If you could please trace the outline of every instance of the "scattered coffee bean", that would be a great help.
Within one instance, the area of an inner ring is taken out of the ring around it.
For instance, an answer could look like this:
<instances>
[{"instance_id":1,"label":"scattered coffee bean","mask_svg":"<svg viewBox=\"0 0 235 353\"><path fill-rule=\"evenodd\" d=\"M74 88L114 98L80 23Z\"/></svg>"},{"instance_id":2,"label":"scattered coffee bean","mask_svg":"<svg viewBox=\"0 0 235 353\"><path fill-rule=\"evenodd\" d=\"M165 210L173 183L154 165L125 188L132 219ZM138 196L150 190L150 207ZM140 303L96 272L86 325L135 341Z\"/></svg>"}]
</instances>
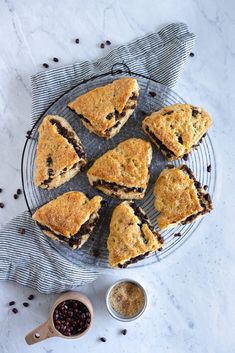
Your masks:
<instances>
[{"instance_id":1,"label":"scattered coffee bean","mask_svg":"<svg viewBox=\"0 0 235 353\"><path fill-rule=\"evenodd\" d=\"M99 255L99 250L97 249L93 249L91 254L93 255L91 256L98 257Z\"/></svg>"},{"instance_id":2,"label":"scattered coffee bean","mask_svg":"<svg viewBox=\"0 0 235 353\"><path fill-rule=\"evenodd\" d=\"M54 62L59 62L59 59L55 57L53 59Z\"/></svg>"},{"instance_id":3,"label":"scattered coffee bean","mask_svg":"<svg viewBox=\"0 0 235 353\"><path fill-rule=\"evenodd\" d=\"M15 308L13 308L12 311L14 314L17 314L18 312L19 311Z\"/></svg>"},{"instance_id":4,"label":"scattered coffee bean","mask_svg":"<svg viewBox=\"0 0 235 353\"><path fill-rule=\"evenodd\" d=\"M194 57L196 55L192 52L188 55L190 55L190 57Z\"/></svg>"},{"instance_id":5,"label":"scattered coffee bean","mask_svg":"<svg viewBox=\"0 0 235 353\"><path fill-rule=\"evenodd\" d=\"M102 49L105 47L104 43L101 43L100 45L100 49L101 47Z\"/></svg>"},{"instance_id":6,"label":"scattered coffee bean","mask_svg":"<svg viewBox=\"0 0 235 353\"><path fill-rule=\"evenodd\" d=\"M18 199L18 195L16 194L13 195L14 199Z\"/></svg>"},{"instance_id":7,"label":"scattered coffee bean","mask_svg":"<svg viewBox=\"0 0 235 353\"><path fill-rule=\"evenodd\" d=\"M105 342L107 341L105 337L101 337L100 340L100 341Z\"/></svg>"},{"instance_id":8,"label":"scattered coffee bean","mask_svg":"<svg viewBox=\"0 0 235 353\"><path fill-rule=\"evenodd\" d=\"M2 187L1 189L0 187L0 194L3 190Z\"/></svg>"},{"instance_id":9,"label":"scattered coffee bean","mask_svg":"<svg viewBox=\"0 0 235 353\"><path fill-rule=\"evenodd\" d=\"M4 203L1 202L0 204L0 208L4 208L5 204L4 206Z\"/></svg>"},{"instance_id":10,"label":"scattered coffee bean","mask_svg":"<svg viewBox=\"0 0 235 353\"><path fill-rule=\"evenodd\" d=\"M47 63L43 63L43 67L45 68L49 68L49 65Z\"/></svg>"},{"instance_id":11,"label":"scattered coffee bean","mask_svg":"<svg viewBox=\"0 0 235 353\"><path fill-rule=\"evenodd\" d=\"M19 234L24 235L26 232L24 228L19 228L18 230Z\"/></svg>"},{"instance_id":12,"label":"scattered coffee bean","mask_svg":"<svg viewBox=\"0 0 235 353\"><path fill-rule=\"evenodd\" d=\"M123 335L126 335L127 333L127 329L123 329L122 332Z\"/></svg>"},{"instance_id":13,"label":"scattered coffee bean","mask_svg":"<svg viewBox=\"0 0 235 353\"><path fill-rule=\"evenodd\" d=\"M211 165L208 165L207 168L207 172L210 173L211 171Z\"/></svg>"},{"instance_id":14,"label":"scattered coffee bean","mask_svg":"<svg viewBox=\"0 0 235 353\"><path fill-rule=\"evenodd\" d=\"M76 38L75 41L76 44L79 44L80 41L79 38Z\"/></svg>"},{"instance_id":15,"label":"scattered coffee bean","mask_svg":"<svg viewBox=\"0 0 235 353\"><path fill-rule=\"evenodd\" d=\"M206 190L208 189L208 185L204 185L203 189L204 187L204 190Z\"/></svg>"},{"instance_id":16,"label":"scattered coffee bean","mask_svg":"<svg viewBox=\"0 0 235 353\"><path fill-rule=\"evenodd\" d=\"M22 194L22 190L21 189L17 189L17 193L18 195Z\"/></svg>"},{"instance_id":17,"label":"scattered coffee bean","mask_svg":"<svg viewBox=\"0 0 235 353\"><path fill-rule=\"evenodd\" d=\"M155 97L156 95L156 93L152 91L149 91L149 95L152 97Z\"/></svg>"},{"instance_id":18,"label":"scattered coffee bean","mask_svg":"<svg viewBox=\"0 0 235 353\"><path fill-rule=\"evenodd\" d=\"M106 45L111 45L111 41L107 40L106 39L106 43L105 41Z\"/></svg>"},{"instance_id":19,"label":"scattered coffee bean","mask_svg":"<svg viewBox=\"0 0 235 353\"><path fill-rule=\"evenodd\" d=\"M183 234L179 233L176 233L175 232L174 237L179 237Z\"/></svg>"},{"instance_id":20,"label":"scattered coffee bean","mask_svg":"<svg viewBox=\"0 0 235 353\"><path fill-rule=\"evenodd\" d=\"M25 302L23 304L24 307L28 307L29 305L29 303Z\"/></svg>"},{"instance_id":21,"label":"scattered coffee bean","mask_svg":"<svg viewBox=\"0 0 235 353\"><path fill-rule=\"evenodd\" d=\"M189 156L188 154L185 154L183 157L184 160L187 161Z\"/></svg>"},{"instance_id":22,"label":"scattered coffee bean","mask_svg":"<svg viewBox=\"0 0 235 353\"><path fill-rule=\"evenodd\" d=\"M28 300L33 300L34 299L34 295L32 294L30 294L28 298Z\"/></svg>"},{"instance_id":23,"label":"scattered coffee bean","mask_svg":"<svg viewBox=\"0 0 235 353\"><path fill-rule=\"evenodd\" d=\"M9 304L9 306L11 306L15 304L15 301L10 301Z\"/></svg>"}]
</instances>

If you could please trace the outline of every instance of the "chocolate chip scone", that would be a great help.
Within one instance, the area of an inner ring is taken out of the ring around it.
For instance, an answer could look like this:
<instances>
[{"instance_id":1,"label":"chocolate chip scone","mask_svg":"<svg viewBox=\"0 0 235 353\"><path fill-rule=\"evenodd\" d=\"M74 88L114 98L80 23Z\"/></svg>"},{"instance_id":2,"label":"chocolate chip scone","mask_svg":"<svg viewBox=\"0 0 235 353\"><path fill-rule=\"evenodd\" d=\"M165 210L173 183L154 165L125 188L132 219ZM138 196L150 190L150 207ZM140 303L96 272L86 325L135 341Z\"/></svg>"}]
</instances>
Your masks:
<instances>
[{"instance_id":1,"label":"chocolate chip scone","mask_svg":"<svg viewBox=\"0 0 235 353\"><path fill-rule=\"evenodd\" d=\"M64 194L46 204L41 207L33 214L32 218L34 219L45 234L54 240L58 240L64 242L74 249L80 248L88 239L96 224L99 218L99 211L102 205L102 197L96 196L90 199L84 194L85 193L72 191Z\"/></svg>"},{"instance_id":2,"label":"chocolate chip scone","mask_svg":"<svg viewBox=\"0 0 235 353\"><path fill-rule=\"evenodd\" d=\"M193 148L199 144L209 128L212 124L212 120L206 111L199 107L196 107L189 104L174 104L151 114L152 115L146 117L143 122L143 129L157 146L165 157L169 160L175 160L181 158L191 152Z\"/></svg>"},{"instance_id":3,"label":"chocolate chip scone","mask_svg":"<svg viewBox=\"0 0 235 353\"><path fill-rule=\"evenodd\" d=\"M87 173L90 184L105 193L105 194L123 199L139 199L143 198L149 181L149 168L152 157L152 151L151 144L143 139L132 138L122 142L113 149L107 152L95 161Z\"/></svg>"},{"instance_id":4,"label":"chocolate chip scone","mask_svg":"<svg viewBox=\"0 0 235 353\"><path fill-rule=\"evenodd\" d=\"M159 233L152 226L145 212L133 202L124 201L115 208L112 215L110 226L110 231L107 243L109 254L109 264L114 267L124 268L131 264L143 259L152 252L153 252L163 247L163 240Z\"/></svg>"},{"instance_id":5,"label":"chocolate chip scone","mask_svg":"<svg viewBox=\"0 0 235 353\"><path fill-rule=\"evenodd\" d=\"M39 128L39 135L36 156L36 163L35 184L41 188L50 189L55 188L68 181L76 175L87 162L86 155L80 140L68 122L60 116L48 115L43 120Z\"/></svg>"},{"instance_id":6,"label":"chocolate chip scone","mask_svg":"<svg viewBox=\"0 0 235 353\"><path fill-rule=\"evenodd\" d=\"M155 202L155 207L160 213L157 218L158 224L160 229L167 229L167 228L190 223L203 216L212 210L212 203L210 195L205 191L199 181L197 181L191 170L186 165L182 165L178 168L166 169L162 171L154 186Z\"/></svg>"},{"instance_id":7,"label":"chocolate chip scone","mask_svg":"<svg viewBox=\"0 0 235 353\"><path fill-rule=\"evenodd\" d=\"M127 121L134 111L137 104L137 100L139 92L139 88L136 79L126 77L114 81L110 84L92 90L81 96L77 97L74 101L69 103L68 107L76 112L81 119L83 123L89 131L94 133L99 136L107 139L111 138L119 132L121 128Z\"/></svg>"}]
</instances>

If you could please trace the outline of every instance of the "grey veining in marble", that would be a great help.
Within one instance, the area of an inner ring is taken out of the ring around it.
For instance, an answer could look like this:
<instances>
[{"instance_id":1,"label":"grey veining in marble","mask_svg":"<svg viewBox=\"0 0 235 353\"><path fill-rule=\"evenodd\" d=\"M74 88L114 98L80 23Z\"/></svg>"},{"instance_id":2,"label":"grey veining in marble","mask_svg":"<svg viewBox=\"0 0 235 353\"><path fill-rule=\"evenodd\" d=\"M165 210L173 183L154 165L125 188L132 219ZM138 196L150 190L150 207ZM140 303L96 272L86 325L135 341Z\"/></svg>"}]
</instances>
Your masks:
<instances>
[{"instance_id":1,"label":"grey veining in marble","mask_svg":"<svg viewBox=\"0 0 235 353\"><path fill-rule=\"evenodd\" d=\"M235 189L234 185L235 159L234 141L235 137L233 104L235 97L234 89L235 75L235 4L233 0L222 1L216 0L174 0L157 1L151 0L115 0L87 1L77 0L59 1L1 0L0 5L0 154L1 161L0 187L4 189L0 196L0 202L5 202L5 208L0 209L0 225L5 223L25 208L23 197L15 201L12 196L20 185L20 158L26 132L30 126L31 97L30 84L30 75L44 69L41 64L46 61L52 68L79 60L97 58L108 52L110 48L100 49L99 44L107 39L111 40L113 47L149 32L171 22L181 21L188 24L197 37L195 57L190 58L175 89L187 101L204 106L214 118L214 124L210 133L216 151L218 171L217 187L213 213L204 220L192 238L185 243L179 250L162 262L152 266L108 275L88 286L80 288L93 300L96 315L93 329L82 339L69 342L53 338L29 348L24 341L25 334L46 319L49 308L55 297L38 294L28 309L21 305L32 290L10 283L0 283L0 353L20 353L33 352L42 353L69 352L110 352L117 353L137 351L141 353L156 352L230 353L235 352L235 272L234 268L235 238L234 224L235 208ZM125 325L112 319L105 309L104 294L107 287L114 279L129 276L142 282L149 294L149 303L147 313L139 320ZM19 311L17 315L12 314L7 304L9 300L16 300ZM122 328L127 328L128 333L125 337L119 333ZM104 335L108 340L104 344L97 339ZM73 43L76 37L80 37L80 45ZM59 64L52 61L54 56L59 57Z\"/></svg>"}]
</instances>

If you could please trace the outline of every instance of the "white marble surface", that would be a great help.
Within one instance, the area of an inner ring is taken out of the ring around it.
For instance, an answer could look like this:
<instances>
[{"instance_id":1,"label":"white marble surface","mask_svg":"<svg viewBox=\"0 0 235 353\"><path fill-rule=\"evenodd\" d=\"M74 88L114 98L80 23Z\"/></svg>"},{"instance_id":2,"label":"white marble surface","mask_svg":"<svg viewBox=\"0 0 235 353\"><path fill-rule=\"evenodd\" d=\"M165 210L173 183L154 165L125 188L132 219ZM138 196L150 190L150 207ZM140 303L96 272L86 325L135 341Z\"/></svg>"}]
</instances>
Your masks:
<instances>
[{"instance_id":1,"label":"white marble surface","mask_svg":"<svg viewBox=\"0 0 235 353\"><path fill-rule=\"evenodd\" d=\"M235 131L232 105L234 101L235 29L235 0L220 1L216 0L167 0L91 1L73 0L61 1L1 0L0 5L0 147L1 168L0 185L4 190L0 195L0 201L5 202L6 207L0 210L0 224L3 224L26 208L23 197L15 201L12 196L20 183L20 158L26 132L30 125L31 98L30 75L42 70L41 63L48 62L52 68L79 60L98 58L110 49L101 50L97 45L102 41L110 38L113 47L174 21L185 21L197 36L194 58L190 58L176 87L177 92L188 101L205 106L214 118L214 125L210 132L217 155L218 177L214 212L203 221L192 238L180 249L161 263L149 267L108 275L91 285L81 288L84 293L88 294L94 304L95 320L93 329L83 339L71 341L51 339L30 347L23 340L27 332L46 319L49 308L56 295L45 296L35 292L36 298L30 304L30 308L23 308L21 304L33 290L11 283L0 283L0 353L20 353L33 352L44 353L67 352L109 352L116 353L137 351L141 353L158 352L230 353L235 351L235 282L234 259L235 247L234 216L235 212L234 193L235 154L234 147ZM115 279L126 276L141 280L149 293L149 304L147 313L135 323L123 324L112 319L105 310L104 293L107 285ZM7 305L10 300L16 300L19 314L14 316ZM123 328L128 328L128 336L122 336L119 331ZM61 60L57 65L50 60L55 56ZM97 340L101 336L108 338L106 344ZM76 37L80 37L80 45L73 44Z\"/></svg>"}]
</instances>

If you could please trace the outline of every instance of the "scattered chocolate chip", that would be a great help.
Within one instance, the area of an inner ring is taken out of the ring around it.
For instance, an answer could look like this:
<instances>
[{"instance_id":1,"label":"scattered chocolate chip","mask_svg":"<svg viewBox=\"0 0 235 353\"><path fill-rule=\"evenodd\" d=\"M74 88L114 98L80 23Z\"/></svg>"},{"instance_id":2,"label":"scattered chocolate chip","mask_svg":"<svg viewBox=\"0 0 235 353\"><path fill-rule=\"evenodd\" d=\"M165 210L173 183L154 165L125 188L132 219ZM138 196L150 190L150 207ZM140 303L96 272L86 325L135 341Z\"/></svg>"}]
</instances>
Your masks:
<instances>
[{"instance_id":1,"label":"scattered chocolate chip","mask_svg":"<svg viewBox=\"0 0 235 353\"><path fill-rule=\"evenodd\" d=\"M0 204L0 208L4 208L5 204L4 206L4 203L1 202Z\"/></svg>"},{"instance_id":2,"label":"scattered chocolate chip","mask_svg":"<svg viewBox=\"0 0 235 353\"><path fill-rule=\"evenodd\" d=\"M19 234L24 235L26 232L24 228L19 228L18 230Z\"/></svg>"},{"instance_id":3,"label":"scattered chocolate chip","mask_svg":"<svg viewBox=\"0 0 235 353\"><path fill-rule=\"evenodd\" d=\"M207 201L210 202L211 202L211 198L209 194L205 194L205 196L204 196Z\"/></svg>"},{"instance_id":4,"label":"scattered chocolate chip","mask_svg":"<svg viewBox=\"0 0 235 353\"><path fill-rule=\"evenodd\" d=\"M159 250L157 251L162 251L164 249L161 247L157 249Z\"/></svg>"},{"instance_id":5,"label":"scattered chocolate chip","mask_svg":"<svg viewBox=\"0 0 235 353\"><path fill-rule=\"evenodd\" d=\"M17 314L18 312L19 311L15 308L13 308L12 311L14 314Z\"/></svg>"},{"instance_id":6,"label":"scattered chocolate chip","mask_svg":"<svg viewBox=\"0 0 235 353\"><path fill-rule=\"evenodd\" d=\"M55 57L53 59L54 62L59 62L59 59Z\"/></svg>"},{"instance_id":7,"label":"scattered chocolate chip","mask_svg":"<svg viewBox=\"0 0 235 353\"><path fill-rule=\"evenodd\" d=\"M175 232L174 237L179 237L183 234L179 233L176 233Z\"/></svg>"},{"instance_id":8,"label":"scattered chocolate chip","mask_svg":"<svg viewBox=\"0 0 235 353\"><path fill-rule=\"evenodd\" d=\"M211 165L208 165L207 168L207 172L210 173L211 171Z\"/></svg>"},{"instance_id":9,"label":"scattered chocolate chip","mask_svg":"<svg viewBox=\"0 0 235 353\"><path fill-rule=\"evenodd\" d=\"M166 167L167 169L171 169L175 168L175 166L171 164L167 164Z\"/></svg>"},{"instance_id":10,"label":"scattered chocolate chip","mask_svg":"<svg viewBox=\"0 0 235 353\"><path fill-rule=\"evenodd\" d=\"M22 190L21 189L17 189L17 193L18 195L22 194Z\"/></svg>"},{"instance_id":11,"label":"scattered chocolate chip","mask_svg":"<svg viewBox=\"0 0 235 353\"><path fill-rule=\"evenodd\" d=\"M195 54L192 52L188 55L190 55L190 57L194 57Z\"/></svg>"},{"instance_id":12,"label":"scattered chocolate chip","mask_svg":"<svg viewBox=\"0 0 235 353\"><path fill-rule=\"evenodd\" d=\"M3 190L2 187L1 189L0 187L0 194Z\"/></svg>"},{"instance_id":13,"label":"scattered chocolate chip","mask_svg":"<svg viewBox=\"0 0 235 353\"><path fill-rule=\"evenodd\" d=\"M106 39L106 43L105 41L106 45L111 45L111 41L107 40Z\"/></svg>"},{"instance_id":14,"label":"scattered chocolate chip","mask_svg":"<svg viewBox=\"0 0 235 353\"><path fill-rule=\"evenodd\" d=\"M127 329L123 329L122 332L123 335L126 335L127 333Z\"/></svg>"},{"instance_id":15,"label":"scattered chocolate chip","mask_svg":"<svg viewBox=\"0 0 235 353\"><path fill-rule=\"evenodd\" d=\"M79 44L80 41L79 38L76 38L75 41L76 44Z\"/></svg>"},{"instance_id":16,"label":"scattered chocolate chip","mask_svg":"<svg viewBox=\"0 0 235 353\"><path fill-rule=\"evenodd\" d=\"M49 65L47 63L43 63L43 67L45 68L49 68Z\"/></svg>"},{"instance_id":17,"label":"scattered chocolate chip","mask_svg":"<svg viewBox=\"0 0 235 353\"><path fill-rule=\"evenodd\" d=\"M34 299L34 295L32 294L30 294L28 298L28 300L33 300Z\"/></svg>"},{"instance_id":18,"label":"scattered chocolate chip","mask_svg":"<svg viewBox=\"0 0 235 353\"><path fill-rule=\"evenodd\" d=\"M29 139L31 138L31 131L27 131L26 134L26 138Z\"/></svg>"},{"instance_id":19,"label":"scattered chocolate chip","mask_svg":"<svg viewBox=\"0 0 235 353\"><path fill-rule=\"evenodd\" d=\"M99 250L97 249L93 249L91 253L93 255L91 256L98 257L99 255Z\"/></svg>"},{"instance_id":20,"label":"scattered chocolate chip","mask_svg":"<svg viewBox=\"0 0 235 353\"><path fill-rule=\"evenodd\" d=\"M189 156L188 154L185 154L183 157L184 160L187 161Z\"/></svg>"},{"instance_id":21,"label":"scattered chocolate chip","mask_svg":"<svg viewBox=\"0 0 235 353\"><path fill-rule=\"evenodd\" d=\"M13 195L14 199L18 199L18 195L16 194Z\"/></svg>"},{"instance_id":22,"label":"scattered chocolate chip","mask_svg":"<svg viewBox=\"0 0 235 353\"><path fill-rule=\"evenodd\" d=\"M100 341L105 342L107 341L105 337L101 337L100 340Z\"/></svg>"},{"instance_id":23,"label":"scattered chocolate chip","mask_svg":"<svg viewBox=\"0 0 235 353\"><path fill-rule=\"evenodd\" d=\"M15 301L10 301L9 304L9 306L11 306L15 304Z\"/></svg>"},{"instance_id":24,"label":"scattered chocolate chip","mask_svg":"<svg viewBox=\"0 0 235 353\"><path fill-rule=\"evenodd\" d=\"M100 45L100 49L101 47L102 49L105 47L104 43L101 43Z\"/></svg>"},{"instance_id":25,"label":"scattered chocolate chip","mask_svg":"<svg viewBox=\"0 0 235 353\"><path fill-rule=\"evenodd\" d=\"M206 190L208 189L208 185L204 185L203 189L204 187L204 190Z\"/></svg>"},{"instance_id":26,"label":"scattered chocolate chip","mask_svg":"<svg viewBox=\"0 0 235 353\"><path fill-rule=\"evenodd\" d=\"M25 302L23 304L24 307L28 307L29 305L29 303Z\"/></svg>"},{"instance_id":27,"label":"scattered chocolate chip","mask_svg":"<svg viewBox=\"0 0 235 353\"><path fill-rule=\"evenodd\" d=\"M156 95L156 93L152 91L149 91L149 95L152 97L155 97Z\"/></svg>"}]
</instances>

